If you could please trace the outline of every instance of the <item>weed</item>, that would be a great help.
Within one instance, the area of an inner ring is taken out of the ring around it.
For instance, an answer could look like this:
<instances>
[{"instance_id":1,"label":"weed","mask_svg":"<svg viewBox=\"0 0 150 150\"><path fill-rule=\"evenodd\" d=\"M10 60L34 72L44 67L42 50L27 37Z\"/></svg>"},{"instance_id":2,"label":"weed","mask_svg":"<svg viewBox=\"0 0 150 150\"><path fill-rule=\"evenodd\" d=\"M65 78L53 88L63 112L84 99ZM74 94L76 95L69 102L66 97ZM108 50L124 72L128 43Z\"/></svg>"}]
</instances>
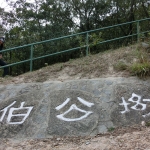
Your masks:
<instances>
[{"instance_id":1,"label":"weed","mask_svg":"<svg viewBox=\"0 0 150 150\"><path fill-rule=\"evenodd\" d=\"M115 130L115 128L114 127L110 127L109 129L108 127L108 131L111 132Z\"/></svg>"},{"instance_id":2,"label":"weed","mask_svg":"<svg viewBox=\"0 0 150 150\"><path fill-rule=\"evenodd\" d=\"M45 63L45 66L48 66L48 63Z\"/></svg>"},{"instance_id":3,"label":"weed","mask_svg":"<svg viewBox=\"0 0 150 150\"><path fill-rule=\"evenodd\" d=\"M148 62L145 62L141 63L136 63L132 65L129 69L132 74L135 75L139 76L140 77L145 77L150 75L150 63Z\"/></svg>"},{"instance_id":4,"label":"weed","mask_svg":"<svg viewBox=\"0 0 150 150\"><path fill-rule=\"evenodd\" d=\"M150 122L146 122L145 126L149 127L150 126Z\"/></svg>"},{"instance_id":5,"label":"weed","mask_svg":"<svg viewBox=\"0 0 150 150\"><path fill-rule=\"evenodd\" d=\"M148 57L146 56L149 56L145 53L144 53L140 55L139 58L139 62L142 63L148 62Z\"/></svg>"},{"instance_id":6,"label":"weed","mask_svg":"<svg viewBox=\"0 0 150 150\"><path fill-rule=\"evenodd\" d=\"M120 71L126 70L128 67L124 62L120 61L117 63L113 65L115 66L113 66L115 70Z\"/></svg>"}]
</instances>

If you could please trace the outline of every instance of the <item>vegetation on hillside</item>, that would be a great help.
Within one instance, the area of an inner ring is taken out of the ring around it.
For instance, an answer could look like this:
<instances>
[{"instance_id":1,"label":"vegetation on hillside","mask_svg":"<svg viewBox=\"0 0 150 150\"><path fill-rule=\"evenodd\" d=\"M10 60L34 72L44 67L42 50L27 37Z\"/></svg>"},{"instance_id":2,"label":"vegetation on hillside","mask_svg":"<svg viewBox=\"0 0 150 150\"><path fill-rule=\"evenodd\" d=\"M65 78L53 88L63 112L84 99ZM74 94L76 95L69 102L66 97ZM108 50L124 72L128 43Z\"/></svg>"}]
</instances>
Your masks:
<instances>
[{"instance_id":1,"label":"vegetation on hillside","mask_svg":"<svg viewBox=\"0 0 150 150\"><path fill-rule=\"evenodd\" d=\"M87 79L103 78L110 77L126 77L137 76L143 79L149 78L150 74L150 53L139 44L133 44L135 45L131 45L114 50L113 49L96 54L69 60L70 61L54 64L52 65L46 64L46 66L38 70L32 72L28 72L24 74L14 77L12 77L0 78L0 83L2 84L21 83L42 82L56 81L60 81L62 82L66 80Z\"/></svg>"},{"instance_id":2,"label":"vegetation on hillside","mask_svg":"<svg viewBox=\"0 0 150 150\"><path fill-rule=\"evenodd\" d=\"M150 6L147 0L128 0L124 1L112 0L44 0L46 1L36 0L33 4L26 0L19 0L15 1L6 1L12 9L10 12L6 11L0 7L0 14L2 26L6 31L6 39L5 48L9 48L22 45L54 38L95 29L122 23L138 20L138 19L149 18L149 14ZM90 54L96 54L102 52L109 49L115 49L124 46L132 44L136 41L137 37L121 39L117 41L113 41L105 44L96 45L97 41L112 39L117 37L130 35L137 32L136 24L130 23L123 26L117 27L112 29L108 29L102 32L97 32L93 34L89 37L90 44ZM42 44L34 46L34 55L35 57L61 51L70 48L77 46L82 46L85 42L85 37L80 36L76 38L69 38L65 40L60 40L56 43L57 42L52 42L49 44ZM82 48L80 51L75 51L63 54L48 58L44 58L33 63L33 69L35 70L43 67L45 63L52 64L60 62L65 62L71 59L79 58L86 55ZM17 51L10 51L6 53L4 57L7 62L11 63L28 59L30 55L30 51L28 47L27 47ZM18 75L29 71L29 63L25 63L11 67L10 66L10 71L11 75ZM149 21L146 21L140 25L141 31L149 28ZM120 66L125 69L127 66L120 63ZM147 37L147 33L143 36ZM118 67L116 64L116 70Z\"/></svg>"}]
</instances>

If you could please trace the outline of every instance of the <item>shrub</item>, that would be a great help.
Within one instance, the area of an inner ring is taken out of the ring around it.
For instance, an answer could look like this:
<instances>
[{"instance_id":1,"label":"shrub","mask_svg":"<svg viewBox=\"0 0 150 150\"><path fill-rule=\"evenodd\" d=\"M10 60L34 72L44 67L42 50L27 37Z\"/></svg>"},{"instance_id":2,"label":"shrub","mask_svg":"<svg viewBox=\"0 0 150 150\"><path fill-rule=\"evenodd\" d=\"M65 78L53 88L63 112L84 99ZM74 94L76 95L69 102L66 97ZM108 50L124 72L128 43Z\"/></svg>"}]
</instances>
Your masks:
<instances>
[{"instance_id":1,"label":"shrub","mask_svg":"<svg viewBox=\"0 0 150 150\"><path fill-rule=\"evenodd\" d=\"M126 70L128 67L124 62L120 61L117 63L113 65L115 66L113 66L115 70L120 71Z\"/></svg>"},{"instance_id":2,"label":"shrub","mask_svg":"<svg viewBox=\"0 0 150 150\"><path fill-rule=\"evenodd\" d=\"M145 62L141 63L137 63L133 64L130 68L130 72L134 75L136 75L140 77L145 77L150 75L150 63L148 62Z\"/></svg>"},{"instance_id":3,"label":"shrub","mask_svg":"<svg viewBox=\"0 0 150 150\"><path fill-rule=\"evenodd\" d=\"M115 130L115 128L114 127L110 127L109 129L108 127L108 131L111 132Z\"/></svg>"}]
</instances>

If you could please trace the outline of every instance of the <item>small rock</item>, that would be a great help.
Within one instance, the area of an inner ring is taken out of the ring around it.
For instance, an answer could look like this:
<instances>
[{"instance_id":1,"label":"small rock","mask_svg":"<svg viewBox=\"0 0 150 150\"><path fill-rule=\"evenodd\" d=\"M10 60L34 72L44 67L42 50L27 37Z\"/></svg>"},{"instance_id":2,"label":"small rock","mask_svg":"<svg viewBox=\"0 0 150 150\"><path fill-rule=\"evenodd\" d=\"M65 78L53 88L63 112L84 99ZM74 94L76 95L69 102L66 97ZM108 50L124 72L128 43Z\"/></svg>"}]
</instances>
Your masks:
<instances>
[{"instance_id":1,"label":"small rock","mask_svg":"<svg viewBox=\"0 0 150 150\"><path fill-rule=\"evenodd\" d=\"M58 138L55 140L59 141L62 139Z\"/></svg>"},{"instance_id":2,"label":"small rock","mask_svg":"<svg viewBox=\"0 0 150 150\"><path fill-rule=\"evenodd\" d=\"M60 145L58 143L54 143L53 145L54 147Z\"/></svg>"},{"instance_id":3,"label":"small rock","mask_svg":"<svg viewBox=\"0 0 150 150\"><path fill-rule=\"evenodd\" d=\"M84 144L89 145L91 143L88 141Z\"/></svg>"},{"instance_id":4,"label":"small rock","mask_svg":"<svg viewBox=\"0 0 150 150\"><path fill-rule=\"evenodd\" d=\"M142 121L141 124L143 126L145 126L145 121Z\"/></svg>"},{"instance_id":5,"label":"small rock","mask_svg":"<svg viewBox=\"0 0 150 150\"><path fill-rule=\"evenodd\" d=\"M144 42L142 42L142 47L145 48L149 48L150 46L150 45Z\"/></svg>"}]
</instances>

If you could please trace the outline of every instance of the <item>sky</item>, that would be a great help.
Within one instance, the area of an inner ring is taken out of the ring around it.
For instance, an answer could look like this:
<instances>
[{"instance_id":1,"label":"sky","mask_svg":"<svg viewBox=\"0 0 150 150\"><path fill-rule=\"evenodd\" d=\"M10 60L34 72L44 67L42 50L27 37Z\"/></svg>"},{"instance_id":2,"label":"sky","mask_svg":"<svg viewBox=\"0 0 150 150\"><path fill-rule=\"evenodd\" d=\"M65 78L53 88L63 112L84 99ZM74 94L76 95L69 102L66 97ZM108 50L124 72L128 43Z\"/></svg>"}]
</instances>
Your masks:
<instances>
[{"instance_id":1,"label":"sky","mask_svg":"<svg viewBox=\"0 0 150 150\"><path fill-rule=\"evenodd\" d=\"M1 4L0 7L2 8L9 9L9 7L6 1L7 0L1 0Z\"/></svg>"},{"instance_id":2,"label":"sky","mask_svg":"<svg viewBox=\"0 0 150 150\"><path fill-rule=\"evenodd\" d=\"M9 3L5 1L18 1L16 0L0 0L1 2L1 3L0 7L3 8L7 11L11 10L8 4ZM33 0L26 0L27 2L31 2L31 3L35 1Z\"/></svg>"}]
</instances>

